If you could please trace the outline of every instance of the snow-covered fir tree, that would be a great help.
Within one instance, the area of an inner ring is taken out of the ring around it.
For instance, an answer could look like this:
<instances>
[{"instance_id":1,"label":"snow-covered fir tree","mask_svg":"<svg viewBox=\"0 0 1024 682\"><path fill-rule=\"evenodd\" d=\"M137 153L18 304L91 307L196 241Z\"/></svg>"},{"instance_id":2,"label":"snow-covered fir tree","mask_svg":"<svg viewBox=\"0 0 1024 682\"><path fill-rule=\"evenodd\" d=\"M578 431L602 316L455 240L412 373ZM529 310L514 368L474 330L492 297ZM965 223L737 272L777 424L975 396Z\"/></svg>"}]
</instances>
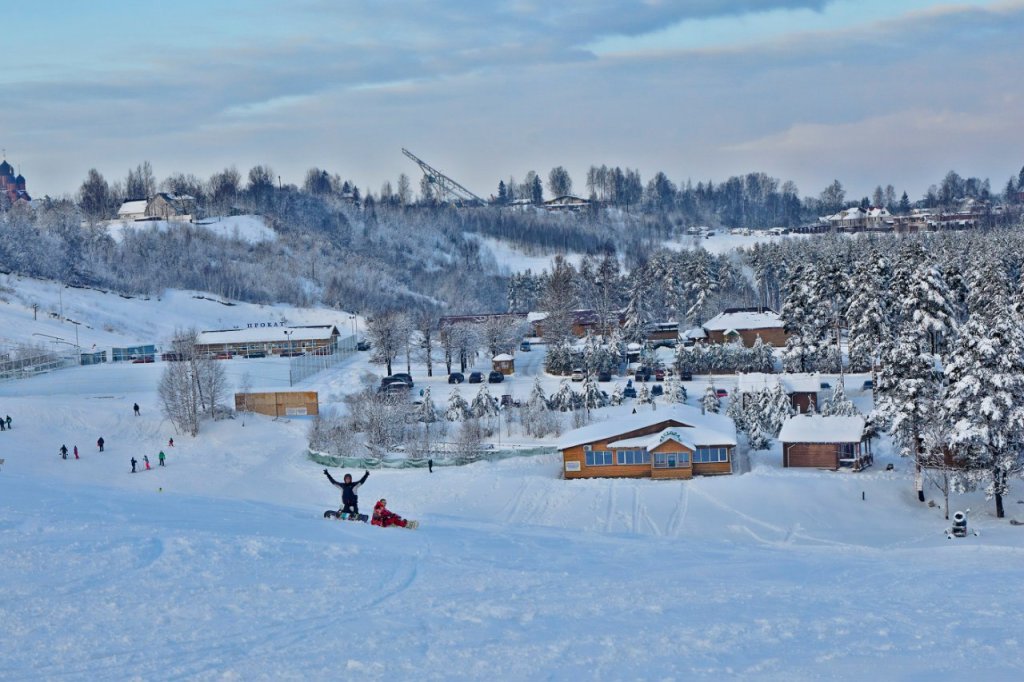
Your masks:
<instances>
[{"instance_id":1,"label":"snow-covered fir tree","mask_svg":"<svg viewBox=\"0 0 1024 682\"><path fill-rule=\"evenodd\" d=\"M957 325L954 306L950 301L950 291L939 269L930 265L922 265L915 272L906 298L903 302L902 316L904 328L922 339L925 348L936 358L940 357L950 339L955 338Z\"/></svg>"},{"instance_id":2,"label":"snow-covered fir tree","mask_svg":"<svg viewBox=\"0 0 1024 682\"><path fill-rule=\"evenodd\" d=\"M621 405L624 400L624 390L621 384L616 384L611 394L609 399L610 405L615 406Z\"/></svg>"},{"instance_id":3,"label":"snow-covered fir tree","mask_svg":"<svg viewBox=\"0 0 1024 682\"><path fill-rule=\"evenodd\" d=\"M639 404L649 404L652 402L652 398L651 393L646 383L640 385L641 387L637 393L637 397L636 399Z\"/></svg>"},{"instance_id":4,"label":"snow-covered fir tree","mask_svg":"<svg viewBox=\"0 0 1024 682\"><path fill-rule=\"evenodd\" d=\"M861 414L852 401L846 396L845 391L843 377L841 376L837 381L831 397L825 403L821 412L824 416L858 416Z\"/></svg>"},{"instance_id":5,"label":"snow-covered fir tree","mask_svg":"<svg viewBox=\"0 0 1024 682\"><path fill-rule=\"evenodd\" d=\"M424 389L421 403L416 408L415 412L416 420L422 423L429 424L438 421L437 410L431 397L430 388L428 387Z\"/></svg>"},{"instance_id":6,"label":"snow-covered fir tree","mask_svg":"<svg viewBox=\"0 0 1024 682\"><path fill-rule=\"evenodd\" d=\"M650 286L646 280L647 272L645 267L638 267L632 272L629 278L627 303L624 315L623 334L628 342L641 343L645 341L648 327L651 321L650 300Z\"/></svg>"},{"instance_id":7,"label":"snow-covered fir tree","mask_svg":"<svg viewBox=\"0 0 1024 682\"><path fill-rule=\"evenodd\" d=\"M883 304L884 297L882 289L885 283L884 276L887 266L884 258L872 252L871 258L861 261L854 273L851 286L852 294L847 310L846 323L849 330L848 341L848 357L851 370L857 372L871 371L875 366L878 351L882 343L890 337L890 326L887 313Z\"/></svg>"},{"instance_id":8,"label":"snow-covered fir tree","mask_svg":"<svg viewBox=\"0 0 1024 682\"><path fill-rule=\"evenodd\" d=\"M470 407L457 388L453 388L450 392L446 408L444 415L446 420L452 422L460 422L470 417Z\"/></svg>"},{"instance_id":9,"label":"snow-covered fir tree","mask_svg":"<svg viewBox=\"0 0 1024 682\"><path fill-rule=\"evenodd\" d=\"M702 408L705 412L718 414L721 409L721 402L713 385L708 384L701 399Z\"/></svg>"},{"instance_id":10,"label":"snow-covered fir tree","mask_svg":"<svg viewBox=\"0 0 1024 682\"><path fill-rule=\"evenodd\" d=\"M584 382L582 394L583 402L586 409L596 409L605 406L606 400L598 384L592 375L588 374Z\"/></svg>"},{"instance_id":11,"label":"snow-covered fir tree","mask_svg":"<svg viewBox=\"0 0 1024 682\"><path fill-rule=\"evenodd\" d=\"M945 419L952 424L951 442L956 457L964 463L988 496L995 499L997 518L1003 518L1005 513L1003 499L1009 490L1011 479L1020 475L1024 468L1024 336L1019 327L1010 320L1004 299L1002 303L1004 313L987 319L973 314L961 330L945 371L948 386L945 403ZM999 301L992 301L989 305L1000 305Z\"/></svg>"},{"instance_id":12,"label":"snow-covered fir tree","mask_svg":"<svg viewBox=\"0 0 1024 682\"><path fill-rule=\"evenodd\" d=\"M495 417L499 414L498 406L495 400L491 394L486 383L482 383L470 406L470 411L475 418L480 419Z\"/></svg>"}]
</instances>

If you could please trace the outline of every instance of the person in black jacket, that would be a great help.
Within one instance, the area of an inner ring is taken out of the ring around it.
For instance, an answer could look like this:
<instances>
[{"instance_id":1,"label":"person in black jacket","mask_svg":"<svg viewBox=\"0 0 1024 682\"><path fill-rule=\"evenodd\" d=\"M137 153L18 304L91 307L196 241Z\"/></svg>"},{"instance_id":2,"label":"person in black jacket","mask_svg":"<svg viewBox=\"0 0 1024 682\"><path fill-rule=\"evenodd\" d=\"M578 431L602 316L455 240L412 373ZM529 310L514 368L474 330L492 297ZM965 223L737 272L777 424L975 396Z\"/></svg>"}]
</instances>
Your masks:
<instances>
[{"instance_id":1,"label":"person in black jacket","mask_svg":"<svg viewBox=\"0 0 1024 682\"><path fill-rule=\"evenodd\" d=\"M358 497L356 492L361 485L366 482L370 472L365 471L363 476L357 482L353 482L351 474L345 474L342 482L333 479L326 468L323 472L331 483L342 490L342 507L339 514L343 516L347 514L358 515Z\"/></svg>"}]
</instances>

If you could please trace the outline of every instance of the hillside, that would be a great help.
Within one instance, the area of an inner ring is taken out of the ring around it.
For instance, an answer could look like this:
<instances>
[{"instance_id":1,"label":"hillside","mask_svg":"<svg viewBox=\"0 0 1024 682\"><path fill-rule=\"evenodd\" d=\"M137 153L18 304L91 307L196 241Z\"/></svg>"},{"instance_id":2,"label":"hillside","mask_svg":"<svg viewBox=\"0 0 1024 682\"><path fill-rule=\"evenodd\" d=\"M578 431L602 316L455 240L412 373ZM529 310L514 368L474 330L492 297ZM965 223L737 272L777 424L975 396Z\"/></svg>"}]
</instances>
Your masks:
<instances>
[{"instance_id":1,"label":"hillside","mask_svg":"<svg viewBox=\"0 0 1024 682\"><path fill-rule=\"evenodd\" d=\"M81 367L0 386L0 409L12 415L14 430L0 434L0 551L2 679L321 679L342 676L367 679L798 678L863 679L864 670L883 667L892 679L957 678L966 670L988 679L1016 679L1024 672L1015 632L1023 625L1024 599L1013 586L1024 554L1022 531L991 516L991 503L972 495L954 503L975 508L971 521L982 535L948 542L941 510L916 503L909 466L881 451L877 466L861 474L781 470L777 449L754 455L747 474L674 483L645 480L560 480L560 458L549 454L460 467L374 471L360 493L364 510L381 496L399 513L423 522L417 532L322 520L321 512L338 504L337 493L305 454L306 421L248 417L206 424L196 440L176 435L159 413L155 390L162 364ZM354 354L338 367L303 383L334 404L368 368L367 354ZM247 370L268 385L285 386L284 360L226 362L233 383ZM125 338L159 323L139 312L142 301L101 299L110 319L137 319ZM132 475L127 460L165 450L169 466ZM168 320L187 317L179 305L209 305L184 293L169 296ZM60 444L78 445L82 459L60 459ZM531 380L515 378L513 391L527 390ZM101 434L108 445L101 455L93 444ZM422 385L442 386L442 376Z\"/></svg>"}]
</instances>

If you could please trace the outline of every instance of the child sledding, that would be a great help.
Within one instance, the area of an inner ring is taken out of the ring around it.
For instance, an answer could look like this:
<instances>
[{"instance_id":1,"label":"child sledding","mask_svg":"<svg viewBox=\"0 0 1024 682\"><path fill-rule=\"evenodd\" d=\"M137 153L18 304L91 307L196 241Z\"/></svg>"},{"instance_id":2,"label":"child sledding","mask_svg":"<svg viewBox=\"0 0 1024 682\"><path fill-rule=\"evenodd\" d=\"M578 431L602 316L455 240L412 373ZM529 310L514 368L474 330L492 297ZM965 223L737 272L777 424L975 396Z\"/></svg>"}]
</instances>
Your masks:
<instances>
[{"instance_id":1,"label":"child sledding","mask_svg":"<svg viewBox=\"0 0 1024 682\"><path fill-rule=\"evenodd\" d=\"M342 506L337 510L328 510L323 513L324 518L331 518L365 522L370 520L372 524L383 527L394 526L410 528L418 528L418 522L404 519L386 508L386 500L382 499L377 502L374 508L372 519L367 515L359 513L357 491L365 483L369 476L369 472L365 471L363 476L357 481L353 481L351 474L345 474L342 481L335 480L325 468L323 472L332 485L340 489Z\"/></svg>"}]
</instances>

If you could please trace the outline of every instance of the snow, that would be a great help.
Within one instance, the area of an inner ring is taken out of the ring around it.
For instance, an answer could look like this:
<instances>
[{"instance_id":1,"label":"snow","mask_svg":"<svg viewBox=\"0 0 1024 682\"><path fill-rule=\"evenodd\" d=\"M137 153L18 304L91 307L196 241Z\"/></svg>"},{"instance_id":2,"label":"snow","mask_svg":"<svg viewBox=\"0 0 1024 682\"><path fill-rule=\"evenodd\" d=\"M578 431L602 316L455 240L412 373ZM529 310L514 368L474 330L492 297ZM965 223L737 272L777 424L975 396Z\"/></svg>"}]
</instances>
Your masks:
<instances>
[{"instance_id":1,"label":"snow","mask_svg":"<svg viewBox=\"0 0 1024 682\"><path fill-rule=\"evenodd\" d=\"M278 237L262 217L257 215L237 215L239 216L217 217L200 220L192 224L175 221L157 220L130 221L120 220L108 221L104 226L113 240L119 243L131 232L149 230L166 231L175 227L190 226L207 230L224 239L236 239L252 244L275 241ZM144 212L146 202L142 202Z\"/></svg>"},{"instance_id":2,"label":"snow","mask_svg":"<svg viewBox=\"0 0 1024 682\"><path fill-rule=\"evenodd\" d=\"M791 417L784 422L778 438L781 443L859 443L863 437L865 425L865 418L855 416L823 416L819 414L809 415L805 414Z\"/></svg>"},{"instance_id":3,"label":"snow","mask_svg":"<svg viewBox=\"0 0 1024 682\"><path fill-rule=\"evenodd\" d=\"M744 312L720 313L703 324L703 329L710 331L719 331L742 330L772 328L781 328L783 324L778 314L772 311L759 312L743 311Z\"/></svg>"},{"instance_id":4,"label":"snow","mask_svg":"<svg viewBox=\"0 0 1024 682\"><path fill-rule=\"evenodd\" d=\"M209 331L203 331L198 335L196 343L202 345L208 345L250 343L287 340L293 342L324 340L329 340L337 328L331 324L321 326L285 326L266 328L262 327Z\"/></svg>"},{"instance_id":5,"label":"snow","mask_svg":"<svg viewBox=\"0 0 1024 682\"><path fill-rule=\"evenodd\" d=\"M503 353L493 357L492 360L496 362L506 362L515 360L513 355Z\"/></svg>"},{"instance_id":6,"label":"snow","mask_svg":"<svg viewBox=\"0 0 1024 682\"><path fill-rule=\"evenodd\" d=\"M568 263L578 267L583 258L583 254L563 251L554 251L546 252L539 247L535 253L528 253L511 243L492 237L488 237L473 233L464 233L467 238L476 240L485 251L489 251L499 266L501 272L506 273L524 272L529 269L535 274L552 270L555 255L562 254Z\"/></svg>"},{"instance_id":7,"label":"snow","mask_svg":"<svg viewBox=\"0 0 1024 682\"><path fill-rule=\"evenodd\" d=\"M737 375L736 383L737 391L742 392L753 393L768 389L774 389L776 385L781 383L786 393L816 393L821 389L822 377L815 373L798 373L772 374L752 372Z\"/></svg>"},{"instance_id":8,"label":"snow","mask_svg":"<svg viewBox=\"0 0 1024 682\"><path fill-rule=\"evenodd\" d=\"M607 445L613 449L632 448L644 448L650 451L667 440L672 440L686 446L692 450L699 446L722 445L737 445L735 429L728 433L701 426L691 427L670 427L655 434L612 442Z\"/></svg>"},{"instance_id":9,"label":"snow","mask_svg":"<svg viewBox=\"0 0 1024 682\"><path fill-rule=\"evenodd\" d=\"M136 200L132 201L125 201L120 207L118 211L118 215L124 217L139 216L144 215L148 204L148 200Z\"/></svg>"},{"instance_id":10,"label":"snow","mask_svg":"<svg viewBox=\"0 0 1024 682\"><path fill-rule=\"evenodd\" d=\"M417 532L321 519L323 510L337 506L337 492L305 454L307 419L275 420L260 415L206 423L197 439L177 435L159 413L156 389L162 368L159 364L80 367L0 386L3 413L12 415L14 429L0 434L0 647L0 679L360 679L886 679L1021 679L1024 675L1024 593L1017 589L1024 557L1024 531L995 518L981 495L954 496L954 509L973 508L969 524L982 535L946 541L942 511L917 502L911 462L892 457L887 438L874 447L876 466L855 476L781 468L780 448L750 454L743 474L679 481L593 479L562 481L558 454L422 469L374 470L360 494L364 511L382 496L397 513L423 522ZM165 336L198 311L202 328L219 314L243 320L260 308L241 310L173 291L154 301L65 289L65 305L98 337L139 340ZM368 368L369 353L358 353L295 388L319 391L322 404L336 405ZM31 336L21 298L46 292L44 284L23 280L0 308L0 321L12 336ZM287 385L285 360L225 361L232 383L248 368ZM540 348L519 358L508 389L525 397L544 358ZM131 475L127 461L162 450L169 466ZM414 365L415 380L440 396L446 381ZM296 323L333 313L267 307ZM58 458L60 444L80 447L81 460ZM597 412L607 423L622 415L612 408ZM108 446L102 455L91 445L102 434ZM707 379L686 383L696 397Z\"/></svg>"}]
</instances>

